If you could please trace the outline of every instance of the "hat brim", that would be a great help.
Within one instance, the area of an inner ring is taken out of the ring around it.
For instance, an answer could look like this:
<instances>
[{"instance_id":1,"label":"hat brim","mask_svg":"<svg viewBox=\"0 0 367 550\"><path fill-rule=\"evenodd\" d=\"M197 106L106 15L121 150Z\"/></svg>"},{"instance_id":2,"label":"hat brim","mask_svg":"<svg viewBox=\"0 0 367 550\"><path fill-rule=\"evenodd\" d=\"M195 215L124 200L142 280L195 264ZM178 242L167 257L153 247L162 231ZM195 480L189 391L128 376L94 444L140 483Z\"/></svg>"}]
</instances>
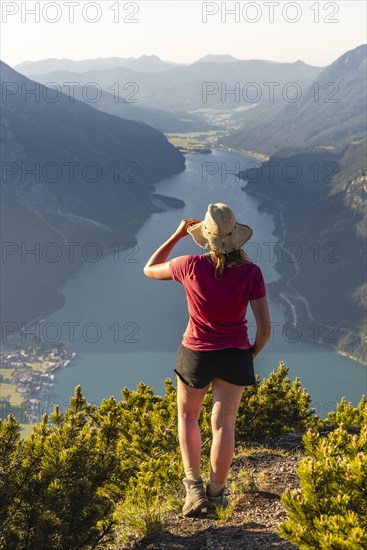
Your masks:
<instances>
[{"instance_id":1,"label":"hat brim","mask_svg":"<svg viewBox=\"0 0 367 550\"><path fill-rule=\"evenodd\" d=\"M224 237L225 244L223 247L223 239L220 237L213 237L210 239L203 235L204 225L204 220L188 227L187 231L192 237L195 242L202 248L216 250L223 253L239 249L252 237L253 233L252 228L245 224L237 223L237 228L230 237Z\"/></svg>"}]
</instances>

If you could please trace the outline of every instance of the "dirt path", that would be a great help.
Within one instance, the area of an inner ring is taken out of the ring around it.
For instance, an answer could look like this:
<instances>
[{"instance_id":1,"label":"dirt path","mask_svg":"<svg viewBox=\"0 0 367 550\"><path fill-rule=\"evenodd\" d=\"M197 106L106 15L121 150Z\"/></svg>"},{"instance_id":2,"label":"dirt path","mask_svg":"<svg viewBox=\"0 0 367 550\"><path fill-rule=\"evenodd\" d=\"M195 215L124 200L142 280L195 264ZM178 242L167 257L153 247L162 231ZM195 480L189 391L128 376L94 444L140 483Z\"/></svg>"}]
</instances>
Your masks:
<instances>
[{"instance_id":1,"label":"dirt path","mask_svg":"<svg viewBox=\"0 0 367 550\"><path fill-rule=\"evenodd\" d=\"M281 449L277 444L275 448L257 446L238 449L233 460L230 475L228 479L228 499L236 504L227 518L222 520L206 517L205 512L198 518L185 518L179 513L172 513L168 516L165 529L154 540L144 539L137 542L129 548L151 550L159 549L174 550L189 549L233 550L237 549L250 550L292 550L298 548L279 537L276 532L277 525L287 519L287 514L281 502L280 497L287 487L298 488L299 480L296 469L302 457L302 453ZM296 443L293 448L300 448ZM293 447L288 445L288 449Z\"/></svg>"}]
</instances>

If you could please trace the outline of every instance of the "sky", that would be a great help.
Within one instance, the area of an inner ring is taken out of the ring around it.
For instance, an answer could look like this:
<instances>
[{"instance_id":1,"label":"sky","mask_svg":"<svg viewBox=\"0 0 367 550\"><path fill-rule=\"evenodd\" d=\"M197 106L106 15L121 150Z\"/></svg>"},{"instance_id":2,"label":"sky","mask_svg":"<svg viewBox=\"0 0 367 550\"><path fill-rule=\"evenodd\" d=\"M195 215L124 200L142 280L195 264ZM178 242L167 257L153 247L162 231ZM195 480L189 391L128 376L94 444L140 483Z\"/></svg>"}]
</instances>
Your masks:
<instances>
[{"instance_id":1,"label":"sky","mask_svg":"<svg viewBox=\"0 0 367 550\"><path fill-rule=\"evenodd\" d=\"M13 67L26 60L34 61L53 57L78 60L102 57L138 57L142 55L156 55L163 60L189 64L208 54L229 54L239 59L260 59L282 62L293 62L299 60L311 65L323 67L331 63L345 52L367 42L366 19L366 2L362 0L347 0L332 2L300 0L296 2L283 1L229 2L216 2L156 0L130 2L102 0L94 2L88 0L68 1L9 1L2 0L0 4L1 44L0 59Z\"/></svg>"}]
</instances>

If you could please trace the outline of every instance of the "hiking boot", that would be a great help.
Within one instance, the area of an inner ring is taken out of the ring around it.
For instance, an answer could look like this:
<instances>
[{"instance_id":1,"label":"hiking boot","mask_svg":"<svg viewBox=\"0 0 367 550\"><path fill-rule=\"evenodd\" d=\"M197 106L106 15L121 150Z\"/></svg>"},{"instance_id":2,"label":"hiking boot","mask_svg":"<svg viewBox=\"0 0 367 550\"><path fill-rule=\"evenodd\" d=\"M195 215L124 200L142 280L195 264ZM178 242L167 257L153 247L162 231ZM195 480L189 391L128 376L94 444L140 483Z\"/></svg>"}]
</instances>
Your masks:
<instances>
[{"instance_id":1,"label":"hiking boot","mask_svg":"<svg viewBox=\"0 0 367 550\"><path fill-rule=\"evenodd\" d=\"M188 516L194 515L201 511L202 508L207 508L208 504L208 501L201 476L196 480L190 480L185 478L183 481L186 491L186 499L185 503L182 508L183 515Z\"/></svg>"},{"instance_id":2,"label":"hiking boot","mask_svg":"<svg viewBox=\"0 0 367 550\"><path fill-rule=\"evenodd\" d=\"M223 487L220 492L214 495L211 494L210 489L210 484L208 483L206 487L206 492L209 504L208 507L208 512L214 512L216 508L216 506L220 506L224 508L228 506L228 500L225 496L224 494L226 487L226 486Z\"/></svg>"}]
</instances>

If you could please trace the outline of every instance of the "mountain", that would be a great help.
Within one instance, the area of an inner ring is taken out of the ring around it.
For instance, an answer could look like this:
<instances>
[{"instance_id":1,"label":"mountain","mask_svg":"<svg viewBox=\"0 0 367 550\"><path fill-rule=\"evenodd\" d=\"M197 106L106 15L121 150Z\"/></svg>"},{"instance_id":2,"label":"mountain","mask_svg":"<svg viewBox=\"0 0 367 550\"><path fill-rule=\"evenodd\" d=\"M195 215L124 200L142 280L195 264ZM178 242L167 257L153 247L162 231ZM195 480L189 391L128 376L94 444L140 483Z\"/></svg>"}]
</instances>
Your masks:
<instances>
[{"instance_id":1,"label":"mountain","mask_svg":"<svg viewBox=\"0 0 367 550\"><path fill-rule=\"evenodd\" d=\"M366 347L367 329L365 316L367 279L366 236L366 222L367 143L366 138L338 149L322 151L316 148L304 148L280 151L263 164L260 171L254 168L241 172L241 177L247 181L242 191L261 197L261 208L275 215L277 242L279 246L275 246L276 268L282 275L280 280L268 284L269 294L284 307L287 323L296 323L298 334L307 339L333 345L338 351L367 364L367 352Z\"/></svg>"},{"instance_id":2,"label":"mountain","mask_svg":"<svg viewBox=\"0 0 367 550\"><path fill-rule=\"evenodd\" d=\"M277 82L282 87L295 80L303 87L307 87L317 76L322 69L301 63L275 63L259 60L249 60L230 63L226 62L221 63L205 62L196 63L186 66L181 66L159 73L149 73L137 71L126 67L118 67L84 72L56 71L38 75L27 71L27 77L46 85L51 82L60 86L71 82L79 86L94 85L110 93L112 91L127 101L136 102L141 106L169 111L190 111L207 109L234 110L244 106L254 106L255 103L268 105L266 82ZM238 95L225 92L232 89L238 85ZM216 88L215 93L204 94L207 87L212 88ZM258 84L260 91L256 92L253 87L254 82ZM253 97L258 92L259 100L254 102Z\"/></svg>"},{"instance_id":3,"label":"mountain","mask_svg":"<svg viewBox=\"0 0 367 550\"><path fill-rule=\"evenodd\" d=\"M367 176L366 172L367 162L367 147L366 136L362 139L353 141L344 148L343 154L339 161L339 172L334 175L334 192L344 192L345 202L354 215L360 215L361 219L357 223L355 227L357 235L367 239L367 210L366 206L367 198Z\"/></svg>"},{"instance_id":4,"label":"mountain","mask_svg":"<svg viewBox=\"0 0 367 550\"><path fill-rule=\"evenodd\" d=\"M216 55L214 54L209 54L195 61L194 63L204 63L208 62L217 63L231 63L241 61L243 61L231 55L223 54ZM267 63L276 64L281 64L281 62L277 61L266 60ZM302 63L306 65L303 61L297 59L296 63ZM258 61L262 61L260 60L255 60Z\"/></svg>"},{"instance_id":5,"label":"mountain","mask_svg":"<svg viewBox=\"0 0 367 550\"><path fill-rule=\"evenodd\" d=\"M84 246L92 242L97 253L111 252L114 243L135 244L134 234L152 212L162 211L152 193L155 182L185 169L185 157L170 144L162 133L144 123L135 122L101 112L83 102L76 100L70 104L70 97L62 93L51 98L49 89L28 79L1 62L0 71L2 90L9 90L2 104L1 133L2 183L1 222L1 240L8 253L6 259L2 264L1 313L3 322L27 322L46 311L60 305L63 300L57 289L86 261ZM160 197L164 204L174 207L183 207L182 201ZM33 89L35 94L24 92Z\"/></svg>"},{"instance_id":6,"label":"mountain","mask_svg":"<svg viewBox=\"0 0 367 550\"><path fill-rule=\"evenodd\" d=\"M240 129L223 138L222 142L229 147L248 149L271 155L280 149L295 146L327 146L362 138L366 130L366 71L367 45L364 44L344 54L317 75L317 79L309 84L304 90L298 101L292 102L281 99L273 104L264 103L242 114ZM293 80L300 84L295 77Z\"/></svg>"},{"instance_id":7,"label":"mountain","mask_svg":"<svg viewBox=\"0 0 367 550\"><path fill-rule=\"evenodd\" d=\"M122 65L133 70L142 72L151 73L157 73L169 70L178 66L182 64L163 61L156 55L143 55L136 59L131 58Z\"/></svg>"},{"instance_id":8,"label":"mountain","mask_svg":"<svg viewBox=\"0 0 367 550\"><path fill-rule=\"evenodd\" d=\"M274 299L283 304L289 323L297 322L304 337L332 344L336 350L367 364L366 342L367 330L365 315L367 283L366 265L367 211L366 70L366 44L345 53L323 70L304 96L296 103L259 106L243 114L242 129L222 138L222 142L235 148L248 148L270 155L269 160L261 165L260 173L255 169L242 172L240 176L248 182L243 191L261 197L261 208L274 214L277 225L275 234L287 251L287 243L293 242L300 261L289 261L287 253L276 251L278 269L282 275L281 279L269 284L269 290ZM319 100L315 101L314 92L320 90Z\"/></svg>"},{"instance_id":9,"label":"mountain","mask_svg":"<svg viewBox=\"0 0 367 550\"><path fill-rule=\"evenodd\" d=\"M123 101L123 99L104 90L98 88L91 84L86 89L82 86L77 86L63 85L61 88L62 92L79 101L84 101L92 107L104 112L111 114L130 120L141 121L165 133L172 132L200 132L218 129L218 126L209 123L197 114L192 113L188 115L185 111L168 112L161 109L154 109Z\"/></svg>"},{"instance_id":10,"label":"mountain","mask_svg":"<svg viewBox=\"0 0 367 550\"><path fill-rule=\"evenodd\" d=\"M35 74L39 75L54 71L86 72L96 70L112 69L118 67L130 68L134 70L145 72L159 72L169 70L179 65L176 63L163 61L158 57L154 55L143 55L138 58L131 57L127 58L114 57L108 58L101 58L81 60L72 60L64 58L60 59L50 58L44 60L32 61L25 61L13 67L19 72L26 75L31 74Z\"/></svg>"},{"instance_id":11,"label":"mountain","mask_svg":"<svg viewBox=\"0 0 367 550\"><path fill-rule=\"evenodd\" d=\"M217 55L209 54L195 61L195 63L211 62L214 63L230 63L239 61L240 60L230 55Z\"/></svg>"}]
</instances>

